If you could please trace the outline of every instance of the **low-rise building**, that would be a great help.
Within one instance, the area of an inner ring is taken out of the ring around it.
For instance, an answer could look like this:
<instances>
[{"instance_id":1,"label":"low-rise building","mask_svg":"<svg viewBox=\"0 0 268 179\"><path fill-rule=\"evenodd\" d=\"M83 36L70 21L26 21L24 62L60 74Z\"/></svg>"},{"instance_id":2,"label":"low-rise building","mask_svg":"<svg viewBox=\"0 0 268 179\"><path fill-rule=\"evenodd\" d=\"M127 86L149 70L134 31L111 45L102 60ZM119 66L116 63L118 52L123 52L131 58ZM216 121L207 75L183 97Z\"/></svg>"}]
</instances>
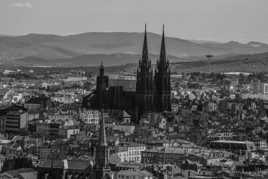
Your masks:
<instances>
[{"instance_id":1,"label":"low-rise building","mask_svg":"<svg viewBox=\"0 0 268 179\"><path fill-rule=\"evenodd\" d=\"M62 127L60 130L60 135L64 138L65 138L69 139L71 136L76 135L80 133L80 130L78 126L65 126L67 127Z\"/></svg>"},{"instance_id":2,"label":"low-rise building","mask_svg":"<svg viewBox=\"0 0 268 179\"><path fill-rule=\"evenodd\" d=\"M146 146L142 144L130 143L125 143L125 144L118 146L116 150L116 154L117 154L121 161L122 162L127 162L140 163L141 161L141 152L146 150Z\"/></svg>"},{"instance_id":3,"label":"low-rise building","mask_svg":"<svg viewBox=\"0 0 268 179\"><path fill-rule=\"evenodd\" d=\"M25 108L21 107L14 106L14 107L9 108L6 114L5 115L5 131L10 132L17 132L27 127L27 112Z\"/></svg>"},{"instance_id":4,"label":"low-rise building","mask_svg":"<svg viewBox=\"0 0 268 179\"><path fill-rule=\"evenodd\" d=\"M60 124L55 122L40 122L36 124L36 130L37 134L41 135L42 136L58 136L60 132Z\"/></svg>"},{"instance_id":5,"label":"low-rise building","mask_svg":"<svg viewBox=\"0 0 268 179\"><path fill-rule=\"evenodd\" d=\"M209 144L209 147L213 149L224 150L235 153L239 155L247 155L249 151L250 152L256 150L256 146L255 146L254 142L248 141L243 141L225 140L219 140L215 141L211 141Z\"/></svg>"},{"instance_id":6,"label":"low-rise building","mask_svg":"<svg viewBox=\"0 0 268 179\"><path fill-rule=\"evenodd\" d=\"M112 130L123 132L124 132L125 135L129 135L134 133L135 127L134 125L122 125L110 124L106 126L108 126L108 127L112 128Z\"/></svg>"},{"instance_id":7,"label":"low-rise building","mask_svg":"<svg viewBox=\"0 0 268 179\"><path fill-rule=\"evenodd\" d=\"M154 150L150 150L142 151L141 153L142 161L140 162L147 164L170 164L181 165L185 160L201 164L205 165L207 162L207 160L199 155L195 155L191 154L186 155L183 153L179 153L175 151L156 150L156 149Z\"/></svg>"},{"instance_id":8,"label":"low-rise building","mask_svg":"<svg viewBox=\"0 0 268 179\"><path fill-rule=\"evenodd\" d=\"M81 110L79 113L80 119L87 124L98 125L99 122L99 118L100 114L98 110Z\"/></svg>"},{"instance_id":9,"label":"low-rise building","mask_svg":"<svg viewBox=\"0 0 268 179\"><path fill-rule=\"evenodd\" d=\"M118 172L115 175L115 179L153 179L153 174L147 171L143 170L122 170Z\"/></svg>"}]
</instances>

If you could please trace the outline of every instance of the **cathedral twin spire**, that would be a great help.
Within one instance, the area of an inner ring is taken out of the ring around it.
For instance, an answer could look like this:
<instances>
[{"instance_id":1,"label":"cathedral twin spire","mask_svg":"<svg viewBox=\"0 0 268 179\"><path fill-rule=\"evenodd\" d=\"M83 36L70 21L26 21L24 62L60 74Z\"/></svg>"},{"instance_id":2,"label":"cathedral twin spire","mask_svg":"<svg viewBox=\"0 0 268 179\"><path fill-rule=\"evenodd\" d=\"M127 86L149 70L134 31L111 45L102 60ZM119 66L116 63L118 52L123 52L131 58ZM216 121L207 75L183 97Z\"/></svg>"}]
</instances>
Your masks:
<instances>
[{"instance_id":1,"label":"cathedral twin spire","mask_svg":"<svg viewBox=\"0 0 268 179\"><path fill-rule=\"evenodd\" d=\"M138 66L137 73L137 77L136 92L140 94L140 95L144 94L148 95L152 95L153 91L153 71L151 66L151 62L149 58L148 48L147 35L146 24L145 26L144 41L143 43L142 56Z\"/></svg>"},{"instance_id":2,"label":"cathedral twin spire","mask_svg":"<svg viewBox=\"0 0 268 179\"><path fill-rule=\"evenodd\" d=\"M166 49L165 40L165 28L163 24L162 36L160 52L160 56L159 61L161 61L163 63L167 63ZM147 61L149 61L148 43L147 38L147 28L145 23L144 41L143 43L142 56L142 60Z\"/></svg>"},{"instance_id":3,"label":"cathedral twin spire","mask_svg":"<svg viewBox=\"0 0 268 179\"><path fill-rule=\"evenodd\" d=\"M144 41L143 44L142 56L142 60L148 60L149 58L148 49L147 34L146 24L145 25Z\"/></svg>"},{"instance_id":4,"label":"cathedral twin spire","mask_svg":"<svg viewBox=\"0 0 268 179\"><path fill-rule=\"evenodd\" d=\"M165 34L163 25L163 31L161 45L159 60L157 62L155 72L155 76L154 76L151 64L149 57L147 37L147 30L145 24L144 40L143 44L142 55L137 71L137 76L136 91L138 95L138 102L139 106L143 106L141 111L155 111L155 110L159 111L170 110L170 76L169 63L166 56Z\"/></svg>"},{"instance_id":5,"label":"cathedral twin spire","mask_svg":"<svg viewBox=\"0 0 268 179\"><path fill-rule=\"evenodd\" d=\"M164 110L170 111L171 109L171 91L170 74L170 70L169 63L167 59L166 48L165 42L165 38L164 25L163 27L163 31L161 44L160 55L159 59L157 62L155 72L155 79L154 77L155 83L155 94L156 98L155 102L159 105L156 106L156 110L159 111L166 111Z\"/></svg>"},{"instance_id":6,"label":"cathedral twin spire","mask_svg":"<svg viewBox=\"0 0 268 179\"><path fill-rule=\"evenodd\" d=\"M160 60L162 60L162 62L166 62L167 61L166 57L166 53L165 38L165 33L164 29L165 31L164 27L165 28L163 24L162 40L161 42L160 55Z\"/></svg>"},{"instance_id":7,"label":"cathedral twin spire","mask_svg":"<svg viewBox=\"0 0 268 179\"><path fill-rule=\"evenodd\" d=\"M163 24L163 26L162 35L161 44L159 60L157 60L156 68L155 72L165 71L169 72L169 63L167 59L166 51L165 36L165 28ZM147 36L147 32L146 23L145 25L144 40L143 44L142 55L142 61L141 59L140 63L144 63L143 64L145 67L147 63L147 68L151 68L151 63L149 59L148 45ZM140 65L140 66L138 70L142 68L141 64L138 65Z\"/></svg>"}]
</instances>

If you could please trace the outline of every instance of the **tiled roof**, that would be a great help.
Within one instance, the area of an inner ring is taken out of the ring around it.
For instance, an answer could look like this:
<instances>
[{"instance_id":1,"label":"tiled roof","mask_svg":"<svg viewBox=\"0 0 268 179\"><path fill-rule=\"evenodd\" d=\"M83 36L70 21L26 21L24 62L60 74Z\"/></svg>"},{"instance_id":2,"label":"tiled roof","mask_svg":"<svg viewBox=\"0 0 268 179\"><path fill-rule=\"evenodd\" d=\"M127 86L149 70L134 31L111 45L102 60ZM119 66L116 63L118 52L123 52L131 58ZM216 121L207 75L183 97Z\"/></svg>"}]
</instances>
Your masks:
<instances>
[{"instance_id":1,"label":"tiled roof","mask_svg":"<svg viewBox=\"0 0 268 179\"><path fill-rule=\"evenodd\" d=\"M59 160L52 160L54 161L48 160L43 160L39 163L38 167L43 168L51 168L53 165L53 168L62 168L63 170L64 166L63 161Z\"/></svg>"},{"instance_id":2,"label":"tiled roof","mask_svg":"<svg viewBox=\"0 0 268 179\"><path fill-rule=\"evenodd\" d=\"M149 172L145 170L133 170L135 171L131 170L122 170L118 172L118 174L125 175L130 175L134 176L132 175L137 176L153 176L152 173Z\"/></svg>"},{"instance_id":3,"label":"tiled roof","mask_svg":"<svg viewBox=\"0 0 268 179\"><path fill-rule=\"evenodd\" d=\"M69 160L67 161L68 165L68 169L75 170L84 170L88 168L90 166L91 166L90 160L86 161L87 160Z\"/></svg>"},{"instance_id":4,"label":"tiled roof","mask_svg":"<svg viewBox=\"0 0 268 179\"><path fill-rule=\"evenodd\" d=\"M78 160L54 160L52 164L51 160L46 160L40 161L39 167L44 168L51 168L51 167L53 163L53 168L58 168L74 170L84 170L91 166L92 160L82 160L76 159Z\"/></svg>"}]
</instances>

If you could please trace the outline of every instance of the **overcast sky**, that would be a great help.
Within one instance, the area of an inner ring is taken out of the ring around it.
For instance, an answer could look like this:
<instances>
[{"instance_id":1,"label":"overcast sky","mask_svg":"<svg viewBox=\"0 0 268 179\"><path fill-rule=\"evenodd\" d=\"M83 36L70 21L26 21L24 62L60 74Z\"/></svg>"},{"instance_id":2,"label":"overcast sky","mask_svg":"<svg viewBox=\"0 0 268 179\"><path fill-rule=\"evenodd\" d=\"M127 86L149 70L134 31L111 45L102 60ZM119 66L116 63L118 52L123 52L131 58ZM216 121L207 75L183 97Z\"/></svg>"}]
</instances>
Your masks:
<instances>
[{"instance_id":1,"label":"overcast sky","mask_svg":"<svg viewBox=\"0 0 268 179\"><path fill-rule=\"evenodd\" d=\"M166 32L168 36L180 37L180 38L201 40L226 41L234 40L243 42L254 41L260 41L268 43L268 0L0 0L0 34L18 35L30 33L70 34L85 32L108 32L112 31L129 32L139 32L143 31L144 23L147 23L148 31L161 33L162 24L166 24Z\"/></svg>"}]
</instances>

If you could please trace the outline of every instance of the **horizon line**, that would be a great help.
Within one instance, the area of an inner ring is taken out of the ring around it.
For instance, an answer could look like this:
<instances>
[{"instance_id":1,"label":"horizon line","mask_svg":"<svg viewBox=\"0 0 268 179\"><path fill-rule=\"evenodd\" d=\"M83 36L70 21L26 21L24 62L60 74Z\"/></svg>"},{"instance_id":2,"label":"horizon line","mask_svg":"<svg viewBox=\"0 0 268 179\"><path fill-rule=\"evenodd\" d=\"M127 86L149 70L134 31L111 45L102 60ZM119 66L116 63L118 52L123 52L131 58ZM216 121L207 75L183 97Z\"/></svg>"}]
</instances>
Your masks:
<instances>
[{"instance_id":1,"label":"horizon line","mask_svg":"<svg viewBox=\"0 0 268 179\"><path fill-rule=\"evenodd\" d=\"M59 34L61 33L52 33L32 32L17 34L10 34L0 33L0 37L20 37L32 35L49 35L54 36L65 37L79 35L90 33L133 33L142 34L145 32L141 31L140 32L136 31L86 31L84 32L74 32ZM268 42L261 41L255 40L247 40L243 41L239 40L222 40L204 39L195 39L179 37L175 36L171 36L166 34L166 38L169 38L178 39L190 41L194 43L219 43L223 44L233 42L237 42L241 44L248 44L252 42L254 42L266 44L268 45ZM148 34L153 34L161 36L162 32L156 33L158 32L147 31Z\"/></svg>"}]
</instances>

